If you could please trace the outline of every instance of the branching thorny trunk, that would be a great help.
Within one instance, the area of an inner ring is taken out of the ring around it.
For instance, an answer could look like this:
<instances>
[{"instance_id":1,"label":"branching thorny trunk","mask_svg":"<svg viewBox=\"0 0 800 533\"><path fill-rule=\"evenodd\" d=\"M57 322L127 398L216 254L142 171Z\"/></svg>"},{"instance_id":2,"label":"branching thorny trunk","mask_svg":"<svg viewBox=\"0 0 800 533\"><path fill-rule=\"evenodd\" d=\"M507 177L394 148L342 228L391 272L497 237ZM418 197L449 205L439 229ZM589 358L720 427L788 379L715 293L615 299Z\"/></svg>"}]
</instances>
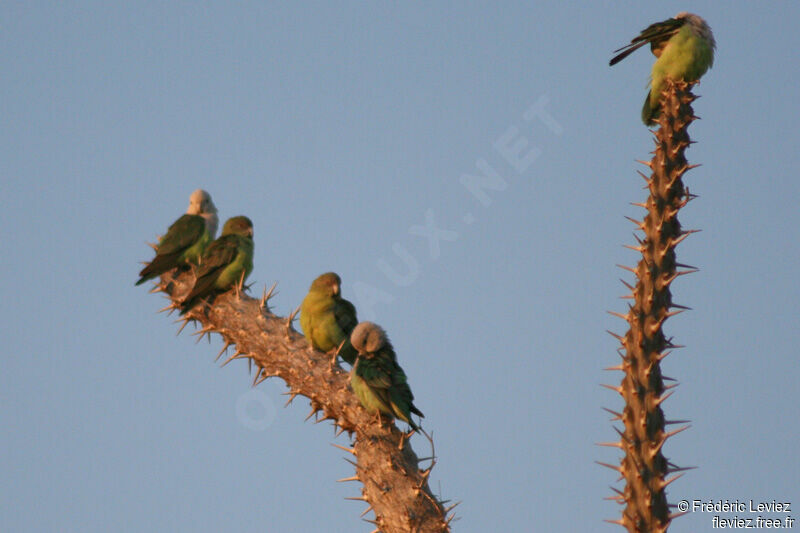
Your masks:
<instances>
[{"instance_id":1,"label":"branching thorny trunk","mask_svg":"<svg viewBox=\"0 0 800 533\"><path fill-rule=\"evenodd\" d=\"M342 430L356 437L352 448L343 448L353 456L351 462L355 468L355 475L342 481L359 481L363 484L361 497L369 506L362 516L372 509L375 516L371 521L379 531L387 533L414 532L424 533L449 531L449 512L429 489L428 480L434 459L428 458L431 466L421 471L419 464L427 460L418 459L404 434L391 424L384 421L382 425L362 408L348 386L348 375L338 365L332 368L329 357L317 351L310 350L305 338L291 327L291 318L280 318L269 311L267 294L259 301L237 291L218 296L210 307L197 306L184 317L188 320L197 320L202 326L198 335L217 333L221 335L225 344L220 354L229 358L251 358L257 369L257 384L269 377L279 377L287 383L290 402L298 395L309 398L312 409L309 417L313 415L320 421L329 419ZM162 278L160 287L175 303L187 293L194 278L189 272L175 277L167 275Z\"/></svg>"},{"instance_id":2,"label":"branching thorny trunk","mask_svg":"<svg viewBox=\"0 0 800 533\"><path fill-rule=\"evenodd\" d=\"M669 397L675 384L665 386L659 363L677 346L664 333L662 327L666 319L686 309L672 302L670 285L678 276L696 271L691 267L676 262L675 247L693 231L681 230L677 214L692 198L682 180L684 173L691 168L684 156L684 151L691 142L686 129L693 120L691 84L670 82L662 96L662 112L655 140L656 148L651 162L646 164L651 170L651 176L642 175L647 181L649 196L645 204L637 204L648 211L642 221L634 221L645 237L633 248L642 253L642 257L635 269L629 269L636 277L636 287L628 286L633 301L625 315L618 314L629 323L629 331L623 336L617 336L621 344L622 363L613 369L625 372L621 384L612 388L620 393L626 403L622 413L615 413L615 419L623 422L624 430L617 429L621 439L609 445L617 446L625 452L619 467L608 465L618 471L625 482L624 491L616 491L615 500L625 506L620 519L614 521L632 532L654 533L665 531L675 514L669 513L672 506L667 503L665 487L683 474L670 475L682 470L666 459L662 451L663 444L670 436L683 430L687 425L667 433L666 426L674 422L666 421L660 405Z\"/></svg>"}]
</instances>

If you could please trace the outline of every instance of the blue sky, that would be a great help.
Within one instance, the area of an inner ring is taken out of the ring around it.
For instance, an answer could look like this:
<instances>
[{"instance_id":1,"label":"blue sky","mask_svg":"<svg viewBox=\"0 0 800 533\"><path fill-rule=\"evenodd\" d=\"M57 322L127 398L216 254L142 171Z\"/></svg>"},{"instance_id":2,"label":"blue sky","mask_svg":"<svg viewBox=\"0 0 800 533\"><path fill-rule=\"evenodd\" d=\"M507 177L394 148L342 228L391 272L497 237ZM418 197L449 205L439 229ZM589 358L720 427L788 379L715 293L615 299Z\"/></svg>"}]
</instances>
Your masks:
<instances>
[{"instance_id":1,"label":"blue sky","mask_svg":"<svg viewBox=\"0 0 800 533\"><path fill-rule=\"evenodd\" d=\"M698 86L689 162L703 164L685 180L697 198L679 215L684 227L703 229L678 247L679 260L702 270L673 284L674 300L694 310L668 320L665 331L687 347L668 358L662 368L682 384L664 407L669 418L692 419L692 429L669 441L664 452L674 463L699 466L669 488L669 500L778 500L799 505L797 447L800 226L798 60L800 6L784 1L767 10L744 2L569 4L504 3L307 4L156 2L3 3L0 7L0 172L2 232L0 334L6 340L0 413L0 528L4 531L363 531L357 485L334 482L353 473L327 424L304 423L307 401L283 408L285 386L275 379L252 390L244 361L218 369L219 339L198 344L158 311L165 301L132 284L152 241L186 208L190 191L201 186L211 192L222 218L246 213L255 222L255 293L278 280L275 311L284 315L299 304L314 276L333 269L343 277L343 293L390 334L440 456L431 487L445 499L461 500L455 531L563 531L614 530L601 519L618 517L617 505L603 500L616 476L593 461L616 462L616 451L593 445L616 436L602 407L619 408L622 400L598 385L621 379L602 368L616 364L615 341L603 331L626 328L605 310L624 311L618 263L634 265L630 217L645 195L635 159L647 159L653 143L638 117L653 56L641 51L609 69L610 54L648 24L687 9L706 17L719 43L714 67ZM504 138L525 138L531 159L514 168L494 145ZM461 182L489 167L503 186L478 199ZM712 513L693 513L673 523L673 532L711 530ZM420 226L445 231L432 249ZM413 438L418 455L429 455L426 440ZM524 115L538 103L549 119Z\"/></svg>"}]
</instances>

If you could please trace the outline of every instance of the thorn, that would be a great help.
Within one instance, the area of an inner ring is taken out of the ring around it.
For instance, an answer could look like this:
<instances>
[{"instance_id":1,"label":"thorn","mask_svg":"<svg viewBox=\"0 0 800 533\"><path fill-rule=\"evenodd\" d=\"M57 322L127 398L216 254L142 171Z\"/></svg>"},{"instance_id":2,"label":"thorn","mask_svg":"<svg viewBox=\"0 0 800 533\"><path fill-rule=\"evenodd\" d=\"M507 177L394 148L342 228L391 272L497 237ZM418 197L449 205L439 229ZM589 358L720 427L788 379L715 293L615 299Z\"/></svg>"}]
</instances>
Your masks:
<instances>
[{"instance_id":1,"label":"thorn","mask_svg":"<svg viewBox=\"0 0 800 533\"><path fill-rule=\"evenodd\" d=\"M361 501L368 502L366 498L363 496L359 496L361 497L345 497L346 500Z\"/></svg>"},{"instance_id":2,"label":"thorn","mask_svg":"<svg viewBox=\"0 0 800 533\"><path fill-rule=\"evenodd\" d=\"M191 319L187 318L181 318L183 319L178 319L183 321L183 323L179 329L176 334L176 336L180 335L180 334Z\"/></svg>"},{"instance_id":3,"label":"thorn","mask_svg":"<svg viewBox=\"0 0 800 533\"><path fill-rule=\"evenodd\" d=\"M158 283L155 283L153 287L149 290L149 294L158 293L156 292L161 292L165 289Z\"/></svg>"},{"instance_id":4,"label":"thorn","mask_svg":"<svg viewBox=\"0 0 800 533\"><path fill-rule=\"evenodd\" d=\"M270 377L263 368L259 367L259 371L257 373L252 386L255 387Z\"/></svg>"},{"instance_id":5,"label":"thorn","mask_svg":"<svg viewBox=\"0 0 800 533\"><path fill-rule=\"evenodd\" d=\"M429 467L429 468L423 471L421 475L423 483L419 486L421 487L427 480L431 473L432 469L432 468Z\"/></svg>"},{"instance_id":6,"label":"thorn","mask_svg":"<svg viewBox=\"0 0 800 533\"><path fill-rule=\"evenodd\" d=\"M624 315L620 313L613 311L607 311L607 313L627 321L628 319L627 315Z\"/></svg>"},{"instance_id":7,"label":"thorn","mask_svg":"<svg viewBox=\"0 0 800 533\"><path fill-rule=\"evenodd\" d=\"M343 426L339 425L337 426L337 430L335 434L335 438L342 434L345 430L345 429Z\"/></svg>"},{"instance_id":8,"label":"thorn","mask_svg":"<svg viewBox=\"0 0 800 533\"><path fill-rule=\"evenodd\" d=\"M291 392L285 393L282 394L289 395L290 397L287 401L284 406L284 408L288 407L293 401L298 394L298 392L293 391L289 391Z\"/></svg>"},{"instance_id":9,"label":"thorn","mask_svg":"<svg viewBox=\"0 0 800 533\"><path fill-rule=\"evenodd\" d=\"M300 310L300 306L299 306L293 310L290 314L287 319L286 327L287 331L287 335L293 328L293 323L295 319L296 316Z\"/></svg>"},{"instance_id":10,"label":"thorn","mask_svg":"<svg viewBox=\"0 0 800 533\"><path fill-rule=\"evenodd\" d=\"M630 202L630 205L643 208L645 209L647 208L646 204L637 202Z\"/></svg>"},{"instance_id":11,"label":"thorn","mask_svg":"<svg viewBox=\"0 0 800 533\"><path fill-rule=\"evenodd\" d=\"M354 475L354 476L338 479L337 482L344 482L355 481L359 481L359 479L358 477Z\"/></svg>"},{"instance_id":12,"label":"thorn","mask_svg":"<svg viewBox=\"0 0 800 533\"><path fill-rule=\"evenodd\" d=\"M679 271L675 273L675 276L681 276L694 273L699 271L699 269L688 269L690 270Z\"/></svg>"},{"instance_id":13,"label":"thorn","mask_svg":"<svg viewBox=\"0 0 800 533\"><path fill-rule=\"evenodd\" d=\"M666 487L678 479L684 476L686 474L682 473L678 473L680 474L677 474L671 478L662 482L661 487L662 485L662 489Z\"/></svg>"},{"instance_id":14,"label":"thorn","mask_svg":"<svg viewBox=\"0 0 800 533\"><path fill-rule=\"evenodd\" d=\"M605 522L622 526L622 527L626 527L622 520L620 519L614 520L608 519L604 519L604 523Z\"/></svg>"},{"instance_id":15,"label":"thorn","mask_svg":"<svg viewBox=\"0 0 800 533\"><path fill-rule=\"evenodd\" d=\"M697 466L681 467L679 467L675 465L670 462L668 462L667 474L668 473L680 472L692 470L699 468Z\"/></svg>"},{"instance_id":16,"label":"thorn","mask_svg":"<svg viewBox=\"0 0 800 533\"><path fill-rule=\"evenodd\" d=\"M618 442L600 442L594 444L598 446L609 447L616 447L622 449L623 447L622 443Z\"/></svg>"},{"instance_id":17,"label":"thorn","mask_svg":"<svg viewBox=\"0 0 800 533\"><path fill-rule=\"evenodd\" d=\"M207 333L210 341L210 334L214 330L213 326L209 326L205 326L199 330L192 333L192 336L198 336L198 339L196 340L196 344L200 342Z\"/></svg>"},{"instance_id":18,"label":"thorn","mask_svg":"<svg viewBox=\"0 0 800 533\"><path fill-rule=\"evenodd\" d=\"M644 249L640 246L636 246L624 244L623 243L622 247L641 253L643 250Z\"/></svg>"},{"instance_id":19,"label":"thorn","mask_svg":"<svg viewBox=\"0 0 800 533\"><path fill-rule=\"evenodd\" d=\"M675 383L670 385L664 386L664 391L668 391L668 390L676 388L680 384L677 382Z\"/></svg>"},{"instance_id":20,"label":"thorn","mask_svg":"<svg viewBox=\"0 0 800 533\"><path fill-rule=\"evenodd\" d=\"M691 233L685 233L679 237L675 239L672 239L672 243L671 244L673 247L676 246L691 235Z\"/></svg>"},{"instance_id":21,"label":"thorn","mask_svg":"<svg viewBox=\"0 0 800 533\"><path fill-rule=\"evenodd\" d=\"M656 355L655 358L656 360L660 362L661 361L671 354L672 353L671 349Z\"/></svg>"},{"instance_id":22,"label":"thorn","mask_svg":"<svg viewBox=\"0 0 800 533\"><path fill-rule=\"evenodd\" d=\"M674 392L675 391L671 391L666 394L662 396L654 401L655 405L655 406L659 406L671 396Z\"/></svg>"},{"instance_id":23,"label":"thorn","mask_svg":"<svg viewBox=\"0 0 800 533\"><path fill-rule=\"evenodd\" d=\"M264 285L264 292L262 293L262 297L260 301L260 307L264 309L269 310L267 303L274 296L273 292L277 284L277 281L275 281L268 291Z\"/></svg>"},{"instance_id":24,"label":"thorn","mask_svg":"<svg viewBox=\"0 0 800 533\"><path fill-rule=\"evenodd\" d=\"M636 274L636 271L632 268L619 264L614 265L622 269L630 272L634 274Z\"/></svg>"},{"instance_id":25,"label":"thorn","mask_svg":"<svg viewBox=\"0 0 800 533\"><path fill-rule=\"evenodd\" d=\"M461 501L458 501L452 505L446 508L445 507L444 514L446 515L450 513L453 509L459 505L460 505Z\"/></svg>"},{"instance_id":26,"label":"thorn","mask_svg":"<svg viewBox=\"0 0 800 533\"><path fill-rule=\"evenodd\" d=\"M235 359L241 358L244 357L249 357L249 355L247 355L237 349L237 351L224 362L221 366L221 368L225 366L230 362Z\"/></svg>"},{"instance_id":27,"label":"thorn","mask_svg":"<svg viewBox=\"0 0 800 533\"><path fill-rule=\"evenodd\" d=\"M277 281L272 284L272 285L268 291L264 285L264 292L262 293L262 297L260 301L260 307L263 309L269 310L267 303L274 296L273 292L277 284Z\"/></svg>"},{"instance_id":28,"label":"thorn","mask_svg":"<svg viewBox=\"0 0 800 533\"><path fill-rule=\"evenodd\" d=\"M594 462L602 466L609 468L618 472L622 475L622 471L620 467L616 466L606 463L598 461Z\"/></svg>"},{"instance_id":29,"label":"thorn","mask_svg":"<svg viewBox=\"0 0 800 533\"><path fill-rule=\"evenodd\" d=\"M607 367L602 370L607 371L623 371L624 369L622 365L616 365L618 366L608 367Z\"/></svg>"},{"instance_id":30,"label":"thorn","mask_svg":"<svg viewBox=\"0 0 800 533\"><path fill-rule=\"evenodd\" d=\"M691 427L692 426L687 424L687 425L677 429L665 434L663 438L664 440L668 439L677 434Z\"/></svg>"},{"instance_id":31,"label":"thorn","mask_svg":"<svg viewBox=\"0 0 800 533\"><path fill-rule=\"evenodd\" d=\"M685 512L680 512L672 513L669 515L668 516L668 520L671 521L688 513L690 511L683 511Z\"/></svg>"},{"instance_id":32,"label":"thorn","mask_svg":"<svg viewBox=\"0 0 800 533\"><path fill-rule=\"evenodd\" d=\"M169 305L157 311L159 313L170 310L169 311L168 316L171 315L173 310L178 309L179 305L175 302L171 302Z\"/></svg>"},{"instance_id":33,"label":"thorn","mask_svg":"<svg viewBox=\"0 0 800 533\"><path fill-rule=\"evenodd\" d=\"M311 416L315 415L317 413L318 409L317 407L313 406L312 407L310 412L304 420L304 422L311 418Z\"/></svg>"},{"instance_id":34,"label":"thorn","mask_svg":"<svg viewBox=\"0 0 800 533\"><path fill-rule=\"evenodd\" d=\"M627 216L623 217L630 221L634 224L641 229L644 229L644 226L642 221L639 221L631 217Z\"/></svg>"},{"instance_id":35,"label":"thorn","mask_svg":"<svg viewBox=\"0 0 800 533\"><path fill-rule=\"evenodd\" d=\"M155 251L157 252L158 251L158 247L156 244L148 242L144 243Z\"/></svg>"},{"instance_id":36,"label":"thorn","mask_svg":"<svg viewBox=\"0 0 800 533\"><path fill-rule=\"evenodd\" d=\"M237 300L240 299L242 291L247 289L244 287L244 283L246 271L243 270L242 272L239 280L234 287L234 290Z\"/></svg>"},{"instance_id":37,"label":"thorn","mask_svg":"<svg viewBox=\"0 0 800 533\"><path fill-rule=\"evenodd\" d=\"M631 285L622 279L620 277L619 281L621 281L629 290L633 291L635 290L634 286Z\"/></svg>"},{"instance_id":38,"label":"thorn","mask_svg":"<svg viewBox=\"0 0 800 533\"><path fill-rule=\"evenodd\" d=\"M639 160L635 160L635 161L648 167L648 168L652 168L652 163L647 161Z\"/></svg>"},{"instance_id":39,"label":"thorn","mask_svg":"<svg viewBox=\"0 0 800 533\"><path fill-rule=\"evenodd\" d=\"M372 510L373 510L372 504L369 504L367 508L361 513L360 517L362 517ZM376 529L375 531L380 531Z\"/></svg>"},{"instance_id":40,"label":"thorn","mask_svg":"<svg viewBox=\"0 0 800 533\"><path fill-rule=\"evenodd\" d=\"M605 384L601 384L600 386L610 389L610 390L618 392L621 396L623 392L621 387L617 387Z\"/></svg>"},{"instance_id":41,"label":"thorn","mask_svg":"<svg viewBox=\"0 0 800 533\"><path fill-rule=\"evenodd\" d=\"M617 412L612 410L608 408L603 407L602 409L615 416L611 420L613 421L622 419L622 413Z\"/></svg>"},{"instance_id":42,"label":"thorn","mask_svg":"<svg viewBox=\"0 0 800 533\"><path fill-rule=\"evenodd\" d=\"M349 453L356 455L356 452L354 448L350 448L339 445L334 443L330 443L331 445Z\"/></svg>"},{"instance_id":43,"label":"thorn","mask_svg":"<svg viewBox=\"0 0 800 533\"><path fill-rule=\"evenodd\" d=\"M222 354L226 352L228 348L231 344L231 342L226 340L224 345L218 354L215 359L216 363L222 355Z\"/></svg>"},{"instance_id":44,"label":"thorn","mask_svg":"<svg viewBox=\"0 0 800 533\"><path fill-rule=\"evenodd\" d=\"M615 338L621 342L624 342L624 337L610 331L611 330L607 330L605 331L611 335L611 336Z\"/></svg>"}]
</instances>

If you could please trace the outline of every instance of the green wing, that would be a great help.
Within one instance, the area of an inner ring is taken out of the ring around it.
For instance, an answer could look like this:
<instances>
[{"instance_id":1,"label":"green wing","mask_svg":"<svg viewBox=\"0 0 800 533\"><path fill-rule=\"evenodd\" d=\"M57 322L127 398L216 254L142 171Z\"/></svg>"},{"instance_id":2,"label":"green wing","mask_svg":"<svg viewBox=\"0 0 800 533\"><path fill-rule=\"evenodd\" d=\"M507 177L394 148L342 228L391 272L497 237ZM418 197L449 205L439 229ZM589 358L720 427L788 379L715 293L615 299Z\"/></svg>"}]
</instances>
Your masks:
<instances>
[{"instance_id":1,"label":"green wing","mask_svg":"<svg viewBox=\"0 0 800 533\"><path fill-rule=\"evenodd\" d=\"M202 248L208 237L205 222L201 216L185 214L171 225L164 237L160 240L155 258L139 272L140 278L135 285L140 285L146 281L184 264L188 261L196 261L202 252Z\"/></svg>"},{"instance_id":2,"label":"green wing","mask_svg":"<svg viewBox=\"0 0 800 533\"><path fill-rule=\"evenodd\" d=\"M353 365L357 356L357 352L352 346L350 342L350 336L353 330L358 323L355 306L347 300L341 298L335 301L333 311L336 322L343 335L344 344L342 344L338 354L348 364Z\"/></svg>"},{"instance_id":3,"label":"green wing","mask_svg":"<svg viewBox=\"0 0 800 533\"><path fill-rule=\"evenodd\" d=\"M310 341L313 347L325 352L338 348L343 341L348 338L353 329L358 324L354 305L346 300L315 291L310 291L302 303L300 321L304 334ZM348 351L342 357L351 364L355 359L356 353Z\"/></svg>"},{"instance_id":4,"label":"green wing","mask_svg":"<svg viewBox=\"0 0 800 533\"><path fill-rule=\"evenodd\" d=\"M424 418L423 413L413 405L413 395L407 381L406 375L397 362L395 354L390 344L388 344L370 357L360 357L354 369L356 376L362 380L367 390L355 391L365 407L369 411L379 410L387 415L399 418L407 423L414 429L419 429L410 416L412 412ZM351 381L357 388L362 384Z\"/></svg>"},{"instance_id":5,"label":"green wing","mask_svg":"<svg viewBox=\"0 0 800 533\"><path fill-rule=\"evenodd\" d=\"M186 312L202 299L210 295L218 289L224 290L231 287L219 287L218 282L228 266L234 262L240 250L239 235L224 235L213 242L208 248L201 261L194 287L181 306L181 314Z\"/></svg>"},{"instance_id":6,"label":"green wing","mask_svg":"<svg viewBox=\"0 0 800 533\"><path fill-rule=\"evenodd\" d=\"M660 56L661 51L668 40L678 31L685 21L673 18L652 24L645 29L627 45L615 50L614 53L621 52L610 60L609 64L611 67L645 44L650 43L652 52L656 57Z\"/></svg>"}]
</instances>

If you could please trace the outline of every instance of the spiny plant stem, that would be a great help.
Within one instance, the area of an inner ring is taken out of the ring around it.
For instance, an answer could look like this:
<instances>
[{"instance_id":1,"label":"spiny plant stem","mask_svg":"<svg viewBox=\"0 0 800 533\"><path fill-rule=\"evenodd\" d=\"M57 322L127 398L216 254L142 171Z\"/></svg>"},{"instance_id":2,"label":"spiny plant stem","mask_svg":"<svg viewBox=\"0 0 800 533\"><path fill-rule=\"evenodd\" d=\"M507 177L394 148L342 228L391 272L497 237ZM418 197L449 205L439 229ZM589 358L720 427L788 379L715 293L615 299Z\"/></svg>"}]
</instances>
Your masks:
<instances>
[{"instance_id":1,"label":"spiny plant stem","mask_svg":"<svg viewBox=\"0 0 800 533\"><path fill-rule=\"evenodd\" d=\"M428 484L431 466L423 470L407 438L393 423L380 423L363 409L349 388L347 373L337 366L332 366L328 355L311 349L303 336L292 328L293 313L288 319L273 314L268 307L268 294L256 300L241 291L232 290L215 298L211 305L197 305L182 318L200 322L199 338L216 333L222 337L225 346L217 357L224 357L226 363L238 359L249 359L257 369L256 384L270 377L279 377L289 386L287 406L297 395L309 398L311 406L309 417L318 421L331 420L339 430L355 436L353 448L339 447L352 454L345 459L355 466L355 476L341 481L357 480L362 483L361 495L349 498L364 501L369 506L362 516L372 510L374 519L364 519L384 533L398 533L412 531L424 533L447 532L454 515L435 497ZM191 288L194 278L191 273L176 274L169 273L162 276L160 287L174 303L166 309L174 308ZM229 346L234 348L229 356L225 354Z\"/></svg>"},{"instance_id":2,"label":"spiny plant stem","mask_svg":"<svg viewBox=\"0 0 800 533\"><path fill-rule=\"evenodd\" d=\"M662 96L662 111L655 137L656 148L649 166L652 175L646 177L649 193L645 206L647 213L643 221L637 222L644 235L637 248L643 254L634 271L636 282L626 318L629 325L629 331L621 339L623 359L621 366L624 376L618 390L626 404L620 418L624 425L618 445L625 452L618 469L625 482L624 491L614 498L625 506L620 519L615 521L632 533L648 533L665 532L675 514L671 514L666 495L666 487L681 474L668 478L670 474L680 470L667 460L662 451L665 440L687 427L668 433L661 403L668 398L674 385L665 386L659 363L676 347L663 331L663 325L667 318L684 309L673 304L669 285L679 276L696 270L676 262L675 248L690 232L682 231L677 214L692 198L682 180L684 173L691 168L683 154L690 143L687 128L695 118L690 104L696 98L691 92L691 85L684 82L669 82Z\"/></svg>"}]
</instances>

